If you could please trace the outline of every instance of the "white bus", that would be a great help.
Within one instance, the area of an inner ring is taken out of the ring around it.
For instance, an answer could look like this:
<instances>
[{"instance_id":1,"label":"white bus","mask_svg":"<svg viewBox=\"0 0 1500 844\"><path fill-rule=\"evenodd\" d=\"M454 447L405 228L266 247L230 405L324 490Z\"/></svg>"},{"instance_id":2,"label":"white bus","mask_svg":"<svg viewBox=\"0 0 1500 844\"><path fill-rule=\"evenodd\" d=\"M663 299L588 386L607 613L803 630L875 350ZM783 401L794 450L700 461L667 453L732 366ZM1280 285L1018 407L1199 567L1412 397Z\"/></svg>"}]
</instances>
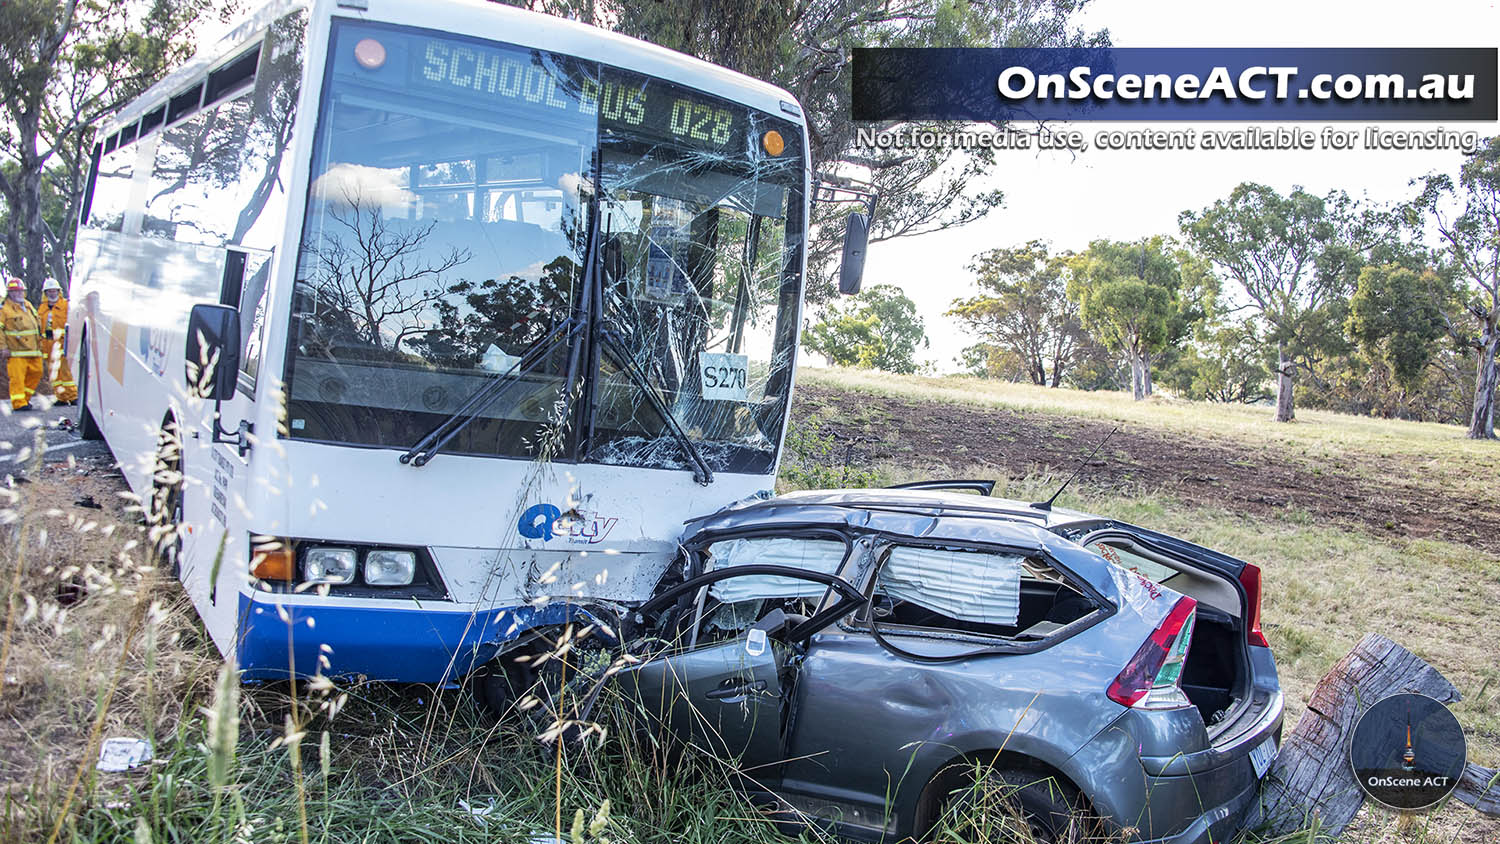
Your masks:
<instances>
[{"instance_id":1,"label":"white bus","mask_svg":"<svg viewBox=\"0 0 1500 844\"><path fill-rule=\"evenodd\" d=\"M474 0L281 0L261 9L104 125L78 231L69 337L82 388L80 431L106 438L135 494L164 501L177 536L167 556L218 648L253 680L322 674L452 684L537 632L649 598L673 556L684 519L772 489L789 408L802 299L811 176L802 110L788 92L671 51L575 23Z\"/></svg>"}]
</instances>

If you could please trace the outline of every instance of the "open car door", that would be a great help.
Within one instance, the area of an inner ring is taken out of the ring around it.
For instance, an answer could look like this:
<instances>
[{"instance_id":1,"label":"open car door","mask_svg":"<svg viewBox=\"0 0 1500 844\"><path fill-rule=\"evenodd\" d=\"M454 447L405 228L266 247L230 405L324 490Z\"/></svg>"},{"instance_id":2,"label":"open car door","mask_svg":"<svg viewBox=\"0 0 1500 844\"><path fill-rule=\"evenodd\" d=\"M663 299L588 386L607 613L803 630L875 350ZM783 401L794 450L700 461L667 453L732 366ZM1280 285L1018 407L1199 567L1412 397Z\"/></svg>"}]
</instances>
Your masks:
<instances>
[{"instance_id":1,"label":"open car door","mask_svg":"<svg viewBox=\"0 0 1500 844\"><path fill-rule=\"evenodd\" d=\"M638 610L638 615L656 627L658 635L638 663L621 670L616 687L637 702L651 721L681 741L730 761L762 786L776 783L786 747L785 730L799 665L809 637L857 607L866 600L851 584L829 573L782 565L737 565L691 578L654 598Z\"/></svg>"}]
</instances>

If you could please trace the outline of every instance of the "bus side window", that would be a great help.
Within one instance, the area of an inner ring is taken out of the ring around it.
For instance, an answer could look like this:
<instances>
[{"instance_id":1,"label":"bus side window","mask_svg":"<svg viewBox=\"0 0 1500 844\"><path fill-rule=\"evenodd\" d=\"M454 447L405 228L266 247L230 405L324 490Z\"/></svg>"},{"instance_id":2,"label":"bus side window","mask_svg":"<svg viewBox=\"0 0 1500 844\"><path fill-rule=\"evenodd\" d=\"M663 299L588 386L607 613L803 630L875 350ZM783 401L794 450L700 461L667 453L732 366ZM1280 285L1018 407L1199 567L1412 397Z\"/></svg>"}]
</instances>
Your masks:
<instances>
[{"instance_id":1,"label":"bus side window","mask_svg":"<svg viewBox=\"0 0 1500 844\"><path fill-rule=\"evenodd\" d=\"M160 134L141 234L192 245L221 246L233 238L242 207L246 205L250 186L240 183L251 150L247 144L251 118L251 101L245 95L200 111Z\"/></svg>"},{"instance_id":2,"label":"bus side window","mask_svg":"<svg viewBox=\"0 0 1500 844\"><path fill-rule=\"evenodd\" d=\"M267 281L273 262L266 253L247 253L244 271L244 281L239 300L241 336L241 374L239 378L239 389L253 399L261 355L264 329Z\"/></svg>"},{"instance_id":3,"label":"bus side window","mask_svg":"<svg viewBox=\"0 0 1500 844\"><path fill-rule=\"evenodd\" d=\"M96 170L93 199L88 225L91 228L114 232L121 232L130 197L136 149L130 148L105 154Z\"/></svg>"}]
</instances>

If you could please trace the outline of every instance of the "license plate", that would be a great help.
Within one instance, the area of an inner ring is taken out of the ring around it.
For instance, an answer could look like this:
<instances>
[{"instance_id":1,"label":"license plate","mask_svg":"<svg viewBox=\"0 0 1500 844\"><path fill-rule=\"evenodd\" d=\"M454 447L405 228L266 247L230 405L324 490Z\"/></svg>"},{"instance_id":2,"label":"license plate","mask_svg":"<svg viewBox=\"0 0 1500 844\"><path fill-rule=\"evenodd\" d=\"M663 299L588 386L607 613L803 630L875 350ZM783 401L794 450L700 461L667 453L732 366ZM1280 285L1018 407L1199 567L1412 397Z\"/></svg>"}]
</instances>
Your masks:
<instances>
[{"instance_id":1,"label":"license plate","mask_svg":"<svg viewBox=\"0 0 1500 844\"><path fill-rule=\"evenodd\" d=\"M1277 755L1278 750L1275 739L1273 736L1267 739L1251 751L1250 757L1257 780L1263 778Z\"/></svg>"}]
</instances>

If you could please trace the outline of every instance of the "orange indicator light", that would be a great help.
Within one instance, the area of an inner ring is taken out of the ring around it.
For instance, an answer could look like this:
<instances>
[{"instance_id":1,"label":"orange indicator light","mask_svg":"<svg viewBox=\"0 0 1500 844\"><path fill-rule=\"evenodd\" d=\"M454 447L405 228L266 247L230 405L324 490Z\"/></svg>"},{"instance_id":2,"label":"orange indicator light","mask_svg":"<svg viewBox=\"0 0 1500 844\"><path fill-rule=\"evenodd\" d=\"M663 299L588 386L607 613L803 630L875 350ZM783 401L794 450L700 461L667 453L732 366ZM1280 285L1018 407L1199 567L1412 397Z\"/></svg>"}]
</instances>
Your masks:
<instances>
[{"instance_id":1,"label":"orange indicator light","mask_svg":"<svg viewBox=\"0 0 1500 844\"><path fill-rule=\"evenodd\" d=\"M357 63L368 70L374 70L383 66L387 57L386 49L380 42L372 38L364 38L355 45L354 52Z\"/></svg>"}]
</instances>

